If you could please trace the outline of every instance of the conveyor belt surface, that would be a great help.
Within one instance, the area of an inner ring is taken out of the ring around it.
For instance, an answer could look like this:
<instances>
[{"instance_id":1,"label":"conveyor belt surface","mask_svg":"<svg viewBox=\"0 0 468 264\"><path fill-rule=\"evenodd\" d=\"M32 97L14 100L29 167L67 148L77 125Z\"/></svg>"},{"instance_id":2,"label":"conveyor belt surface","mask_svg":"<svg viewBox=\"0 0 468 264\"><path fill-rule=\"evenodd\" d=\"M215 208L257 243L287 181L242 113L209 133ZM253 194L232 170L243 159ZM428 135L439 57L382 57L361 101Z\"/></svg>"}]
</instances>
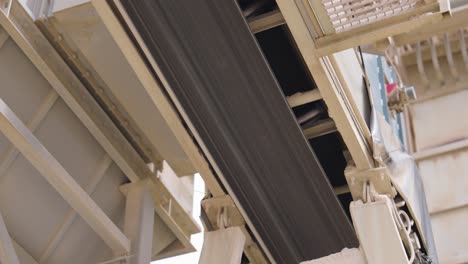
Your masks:
<instances>
[{"instance_id":1,"label":"conveyor belt surface","mask_svg":"<svg viewBox=\"0 0 468 264\"><path fill-rule=\"evenodd\" d=\"M271 71L234 0L121 0L122 4L167 80L171 89L202 140L220 173L227 183L277 263L296 263L337 252L346 247L355 247L358 243L351 225L337 200L315 155L305 139Z\"/></svg>"}]
</instances>

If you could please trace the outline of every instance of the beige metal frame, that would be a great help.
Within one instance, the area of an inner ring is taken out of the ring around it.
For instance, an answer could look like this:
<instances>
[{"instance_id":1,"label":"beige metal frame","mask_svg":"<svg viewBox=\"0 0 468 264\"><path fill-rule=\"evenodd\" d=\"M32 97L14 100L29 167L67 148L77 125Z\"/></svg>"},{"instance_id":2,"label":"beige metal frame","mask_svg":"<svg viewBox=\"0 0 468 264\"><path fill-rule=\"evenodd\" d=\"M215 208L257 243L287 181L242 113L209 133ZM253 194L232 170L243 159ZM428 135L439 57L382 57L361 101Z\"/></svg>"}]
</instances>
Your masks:
<instances>
[{"instance_id":1,"label":"beige metal frame","mask_svg":"<svg viewBox=\"0 0 468 264\"><path fill-rule=\"evenodd\" d=\"M41 143L32 133L59 96L61 97L101 145L108 154L102 159L102 166L104 171L113 160L131 181L137 183L145 179L152 179L148 187L151 191L151 199L154 209L145 214L154 216L154 210L158 213L165 223L185 246L185 250L193 251L194 247L190 243L190 235L201 231L190 214L186 212L164 185L156 177L146 165L144 161L119 130L44 36L18 1L13 0L7 12L0 11L0 23L4 30L1 36L3 40L9 35L36 67L44 76L55 90L50 93L35 116L26 125L21 122L5 103L1 102L0 107L0 129L18 149L90 226L113 250L116 255L130 255L135 252L131 248L131 241L105 214L102 210L89 196L100 180L100 175L96 176L86 189L81 188L73 178L45 148ZM40 260L46 260L60 241L63 234L76 216L74 212L69 212L61 226L60 231L51 242ZM0 166L4 171L19 153L13 148L9 148L7 157ZM17 246L24 256L24 250ZM169 203L169 210L165 209Z\"/></svg>"},{"instance_id":2,"label":"beige metal frame","mask_svg":"<svg viewBox=\"0 0 468 264\"><path fill-rule=\"evenodd\" d=\"M175 135L194 165L195 169L199 172L205 183L209 192L215 198L226 194L215 175L210 169L207 161L200 152L198 147L188 133L179 117L179 115L172 106L172 102L165 96L165 90L168 86L163 77L159 74L164 87L161 87L146 64L132 41L127 34L109 5L104 1L97 0L92 2L101 18L129 63L135 72L150 96L154 103L161 112L167 123ZM263 255L245 227L241 227L246 238L245 251L246 255L252 263L266 263L266 259ZM137 40L145 51L144 44L136 33ZM183 113L181 114L185 121L191 126L189 121ZM153 67L157 64L149 57ZM126 21L131 26L130 20L126 19ZM124 17L126 13L121 13ZM133 28L133 33L137 32ZM175 101L176 106L178 106L177 102ZM170 97L174 100L174 96ZM217 175L220 175L218 170Z\"/></svg>"}]
</instances>

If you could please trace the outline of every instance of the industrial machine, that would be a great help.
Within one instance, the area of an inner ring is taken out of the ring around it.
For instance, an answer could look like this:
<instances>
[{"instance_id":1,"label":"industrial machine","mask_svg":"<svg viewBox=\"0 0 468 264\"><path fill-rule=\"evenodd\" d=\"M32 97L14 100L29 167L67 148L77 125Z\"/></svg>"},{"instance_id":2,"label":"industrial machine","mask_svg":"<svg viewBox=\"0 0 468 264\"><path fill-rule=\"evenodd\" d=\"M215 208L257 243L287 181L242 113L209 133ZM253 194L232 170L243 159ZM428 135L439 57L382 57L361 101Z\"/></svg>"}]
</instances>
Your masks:
<instances>
[{"instance_id":1,"label":"industrial machine","mask_svg":"<svg viewBox=\"0 0 468 264\"><path fill-rule=\"evenodd\" d=\"M0 88L0 263L146 263L194 251L190 236L204 230L204 242L199 263L422 263L467 263L467 242L460 232L467 205L462 174L463 158L454 161L447 153L464 152L468 124L452 118L464 110L464 73L468 60L465 38L467 22L463 1L406 0L95 0L0 0L0 75L3 82ZM206 185L200 216L203 228L198 225L192 215L194 173L200 174ZM440 176L447 166L452 181Z\"/></svg>"}]
</instances>

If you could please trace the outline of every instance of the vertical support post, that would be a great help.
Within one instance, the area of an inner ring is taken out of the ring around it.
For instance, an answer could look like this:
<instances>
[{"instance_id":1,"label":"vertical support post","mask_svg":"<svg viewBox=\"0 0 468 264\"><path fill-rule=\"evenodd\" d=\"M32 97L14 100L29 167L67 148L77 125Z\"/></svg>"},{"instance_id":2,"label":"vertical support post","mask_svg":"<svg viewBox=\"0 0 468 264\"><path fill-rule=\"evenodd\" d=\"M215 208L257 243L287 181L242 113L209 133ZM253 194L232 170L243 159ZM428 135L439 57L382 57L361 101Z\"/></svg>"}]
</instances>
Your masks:
<instances>
[{"instance_id":1,"label":"vertical support post","mask_svg":"<svg viewBox=\"0 0 468 264\"><path fill-rule=\"evenodd\" d=\"M417 43L416 57L417 61L417 65L418 71L426 88L429 88L430 84L424 68L424 63L423 59L422 54L421 42L419 40Z\"/></svg>"},{"instance_id":2,"label":"vertical support post","mask_svg":"<svg viewBox=\"0 0 468 264\"><path fill-rule=\"evenodd\" d=\"M235 227L223 228L218 230L205 233L204 241L200 257L199 264L213 264L222 263L237 264L241 263L243 249L244 249L246 239L240 227Z\"/></svg>"},{"instance_id":3,"label":"vertical support post","mask_svg":"<svg viewBox=\"0 0 468 264\"><path fill-rule=\"evenodd\" d=\"M148 186L142 182L136 182L128 185L126 205L124 232L131 242L131 249L130 253L129 264L148 264L151 262L152 252L152 247L154 216L155 212L154 203L151 193Z\"/></svg>"},{"instance_id":4,"label":"vertical support post","mask_svg":"<svg viewBox=\"0 0 468 264\"><path fill-rule=\"evenodd\" d=\"M20 264L20 263L13 245L10 235L9 235L5 224L2 216L0 213L0 263L16 264Z\"/></svg>"}]
</instances>

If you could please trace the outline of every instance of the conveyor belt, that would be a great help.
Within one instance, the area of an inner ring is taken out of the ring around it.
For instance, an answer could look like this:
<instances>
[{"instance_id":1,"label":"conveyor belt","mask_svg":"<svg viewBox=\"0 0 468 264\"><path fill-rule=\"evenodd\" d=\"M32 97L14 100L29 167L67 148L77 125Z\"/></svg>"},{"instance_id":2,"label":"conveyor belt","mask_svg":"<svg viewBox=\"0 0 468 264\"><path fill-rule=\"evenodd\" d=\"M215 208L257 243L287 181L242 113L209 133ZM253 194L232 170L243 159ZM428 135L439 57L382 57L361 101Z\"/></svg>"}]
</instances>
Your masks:
<instances>
[{"instance_id":1,"label":"conveyor belt","mask_svg":"<svg viewBox=\"0 0 468 264\"><path fill-rule=\"evenodd\" d=\"M353 229L338 202L315 155L304 138L272 73L269 68L236 3L232 0L121 0L122 4L160 67L170 86L226 181L276 261L280 263L296 263L334 253L345 247L354 247L358 244Z\"/></svg>"}]
</instances>

